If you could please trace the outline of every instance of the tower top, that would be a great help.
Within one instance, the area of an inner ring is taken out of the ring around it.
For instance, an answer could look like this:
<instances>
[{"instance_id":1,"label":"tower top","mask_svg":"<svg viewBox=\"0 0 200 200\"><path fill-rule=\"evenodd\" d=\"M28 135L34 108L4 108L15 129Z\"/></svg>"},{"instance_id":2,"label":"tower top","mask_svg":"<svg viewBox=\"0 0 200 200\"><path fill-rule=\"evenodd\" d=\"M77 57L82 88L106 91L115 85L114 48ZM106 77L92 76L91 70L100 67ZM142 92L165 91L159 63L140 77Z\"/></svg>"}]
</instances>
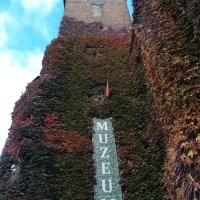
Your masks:
<instances>
[{"instance_id":1,"label":"tower top","mask_svg":"<svg viewBox=\"0 0 200 200\"><path fill-rule=\"evenodd\" d=\"M126 0L68 0L64 0L65 9L64 14L67 17L75 19L77 21L82 21L85 23L91 23L96 22L101 23L103 27L110 27L114 29L119 29L124 28L131 29L131 21L130 17L126 3Z\"/></svg>"}]
</instances>

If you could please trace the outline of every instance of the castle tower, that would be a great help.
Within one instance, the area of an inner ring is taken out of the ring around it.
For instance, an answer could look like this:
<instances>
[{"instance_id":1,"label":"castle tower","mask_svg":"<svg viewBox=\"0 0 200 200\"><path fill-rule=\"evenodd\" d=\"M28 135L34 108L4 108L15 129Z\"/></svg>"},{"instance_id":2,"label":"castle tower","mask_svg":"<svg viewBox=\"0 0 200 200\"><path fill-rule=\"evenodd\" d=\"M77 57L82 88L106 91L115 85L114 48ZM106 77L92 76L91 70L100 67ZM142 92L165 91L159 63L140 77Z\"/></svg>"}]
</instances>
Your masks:
<instances>
[{"instance_id":1,"label":"castle tower","mask_svg":"<svg viewBox=\"0 0 200 200\"><path fill-rule=\"evenodd\" d=\"M98 22L102 24L102 28L111 27L117 29L123 28L124 27L129 28L131 27L131 23L130 18L125 0L67 0L67 2L65 2L65 10L64 15L68 17L73 18L77 21L82 21L85 23L89 23Z\"/></svg>"},{"instance_id":2,"label":"castle tower","mask_svg":"<svg viewBox=\"0 0 200 200\"><path fill-rule=\"evenodd\" d=\"M7 140L0 161L0 200L127 200L200 199L200 148L199 82L199 2L183 0L170 1L162 0L157 1L135 0L133 36L131 32L130 21L124 0L65 0L65 12L60 25L58 37L48 46L44 54L40 75L28 85L25 92L16 103L12 115L12 122Z\"/></svg>"},{"instance_id":3,"label":"castle tower","mask_svg":"<svg viewBox=\"0 0 200 200\"><path fill-rule=\"evenodd\" d=\"M142 69L138 68L132 70L130 66L131 32L131 25L125 0L66 0L65 5L65 12L59 28L59 35L46 49L42 63L42 69L40 75L28 85L25 92L16 103L12 116L12 122L8 139L4 148L0 165L0 200L102 200L138 199L134 195L138 185L131 184L139 170L132 170L142 164L142 155L146 155L147 145L140 136L147 131L146 124L148 120L148 107L145 82ZM154 160L150 158L147 165L142 165L142 179L149 177L154 169ZM149 180L156 184L154 179ZM141 141L136 143L138 137Z\"/></svg>"}]
</instances>

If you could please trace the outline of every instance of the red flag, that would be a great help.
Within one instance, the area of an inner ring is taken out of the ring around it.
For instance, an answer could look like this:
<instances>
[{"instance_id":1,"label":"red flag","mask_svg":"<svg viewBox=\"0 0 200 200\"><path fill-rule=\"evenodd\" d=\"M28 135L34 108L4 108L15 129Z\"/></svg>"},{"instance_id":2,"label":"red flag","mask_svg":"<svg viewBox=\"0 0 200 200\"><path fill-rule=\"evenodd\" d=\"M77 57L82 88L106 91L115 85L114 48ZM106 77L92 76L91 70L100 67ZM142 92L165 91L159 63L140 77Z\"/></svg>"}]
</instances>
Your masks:
<instances>
[{"instance_id":1,"label":"red flag","mask_svg":"<svg viewBox=\"0 0 200 200\"><path fill-rule=\"evenodd\" d=\"M105 97L108 97L109 95L109 88L108 79L107 82L105 90Z\"/></svg>"}]
</instances>

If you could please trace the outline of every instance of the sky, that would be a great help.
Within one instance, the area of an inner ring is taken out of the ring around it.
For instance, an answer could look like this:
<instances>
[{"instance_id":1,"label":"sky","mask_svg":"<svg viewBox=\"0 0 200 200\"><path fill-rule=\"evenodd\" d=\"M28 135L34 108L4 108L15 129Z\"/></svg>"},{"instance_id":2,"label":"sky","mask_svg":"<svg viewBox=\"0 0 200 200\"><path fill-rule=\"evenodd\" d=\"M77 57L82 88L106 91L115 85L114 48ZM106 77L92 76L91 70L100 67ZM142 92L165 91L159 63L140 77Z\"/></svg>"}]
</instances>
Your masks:
<instances>
[{"instance_id":1,"label":"sky","mask_svg":"<svg viewBox=\"0 0 200 200\"><path fill-rule=\"evenodd\" d=\"M15 103L20 97L25 90L26 86L37 76L38 76L42 67L41 63L46 46L51 43L52 40L58 36L58 28L64 11L63 0L8 0L10 1L1 0L0 3L0 94L1 92L0 101L0 155L8 134L11 123L11 116ZM127 0L128 8L132 14L131 0Z\"/></svg>"}]
</instances>

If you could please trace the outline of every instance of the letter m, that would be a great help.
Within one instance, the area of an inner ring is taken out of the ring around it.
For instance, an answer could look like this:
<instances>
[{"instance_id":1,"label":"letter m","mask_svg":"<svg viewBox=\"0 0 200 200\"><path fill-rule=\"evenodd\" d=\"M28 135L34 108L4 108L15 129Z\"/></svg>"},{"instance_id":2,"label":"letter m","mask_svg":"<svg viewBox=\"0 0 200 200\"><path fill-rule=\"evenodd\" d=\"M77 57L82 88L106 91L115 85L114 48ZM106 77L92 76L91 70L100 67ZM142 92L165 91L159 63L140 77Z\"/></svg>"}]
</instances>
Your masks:
<instances>
[{"instance_id":1,"label":"letter m","mask_svg":"<svg viewBox=\"0 0 200 200\"><path fill-rule=\"evenodd\" d=\"M102 122L104 123L98 122L97 123L97 130L108 130L108 127L107 122Z\"/></svg>"}]
</instances>

